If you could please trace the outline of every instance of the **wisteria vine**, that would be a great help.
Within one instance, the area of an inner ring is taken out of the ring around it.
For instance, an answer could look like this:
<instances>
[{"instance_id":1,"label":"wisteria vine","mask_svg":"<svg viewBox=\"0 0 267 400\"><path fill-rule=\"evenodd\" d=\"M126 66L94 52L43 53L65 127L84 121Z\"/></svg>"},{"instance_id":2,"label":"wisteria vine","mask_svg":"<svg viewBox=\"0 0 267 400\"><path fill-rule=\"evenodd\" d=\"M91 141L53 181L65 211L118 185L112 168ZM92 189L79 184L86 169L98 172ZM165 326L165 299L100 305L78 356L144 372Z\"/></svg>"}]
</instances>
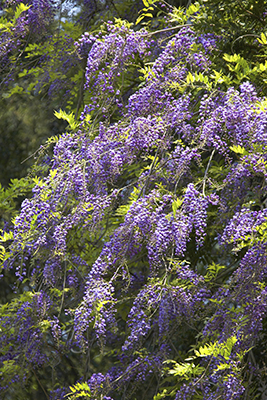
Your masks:
<instances>
[{"instance_id":1,"label":"wisteria vine","mask_svg":"<svg viewBox=\"0 0 267 400\"><path fill-rule=\"evenodd\" d=\"M0 324L0 392L10 397L18 384L26 390L30 377L40 382L44 376L40 371L53 370L53 383L42 389L46 397L55 400L67 398L115 399L244 399L261 390L265 362L256 362L254 353L260 354L259 346L266 343L267 270L265 226L266 222L267 132L266 104L254 85L244 80L238 87L214 81L214 56L221 38L211 34L198 34L192 24L154 34L120 20L114 25L109 21L100 34L84 33L74 45L80 59L85 59L84 92L85 106L75 127L56 138L51 154L49 143L41 149L47 154L48 171L36 176L32 197L24 200L19 214L3 233L2 242L6 242L2 279L9 274L14 275L14 300L1 307ZM35 20L29 10L27 22L33 26L33 32L44 27L45 19ZM123 81L131 73L140 84L129 90ZM63 379L64 358L69 361L70 380ZM12 34L18 37L17 24ZM19 44L10 38L10 46ZM39 14L44 10L40 1Z\"/></svg>"}]
</instances>

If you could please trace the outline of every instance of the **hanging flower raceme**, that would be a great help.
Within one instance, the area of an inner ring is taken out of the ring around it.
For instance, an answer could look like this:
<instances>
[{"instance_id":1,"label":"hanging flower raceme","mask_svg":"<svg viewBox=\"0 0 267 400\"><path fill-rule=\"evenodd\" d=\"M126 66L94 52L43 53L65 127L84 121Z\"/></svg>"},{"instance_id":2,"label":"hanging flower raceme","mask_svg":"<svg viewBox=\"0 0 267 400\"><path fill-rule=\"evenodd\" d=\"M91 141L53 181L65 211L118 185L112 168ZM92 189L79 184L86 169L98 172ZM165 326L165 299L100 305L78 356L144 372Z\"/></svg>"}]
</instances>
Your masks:
<instances>
[{"instance_id":1,"label":"hanging flower raceme","mask_svg":"<svg viewBox=\"0 0 267 400\"><path fill-rule=\"evenodd\" d=\"M122 107L122 94L124 76L128 68L137 56L143 57L149 54L149 42L146 38L146 32L142 30L136 32L131 29L130 24L126 23L122 24L119 28L109 23L106 25L108 34L103 37L99 36L93 38L94 41L88 55L85 78L85 88L91 97L90 104L86 109L88 114L92 111L99 112L105 116L109 113L110 107L116 105ZM84 38L83 42L88 42L88 38Z\"/></svg>"}]
</instances>

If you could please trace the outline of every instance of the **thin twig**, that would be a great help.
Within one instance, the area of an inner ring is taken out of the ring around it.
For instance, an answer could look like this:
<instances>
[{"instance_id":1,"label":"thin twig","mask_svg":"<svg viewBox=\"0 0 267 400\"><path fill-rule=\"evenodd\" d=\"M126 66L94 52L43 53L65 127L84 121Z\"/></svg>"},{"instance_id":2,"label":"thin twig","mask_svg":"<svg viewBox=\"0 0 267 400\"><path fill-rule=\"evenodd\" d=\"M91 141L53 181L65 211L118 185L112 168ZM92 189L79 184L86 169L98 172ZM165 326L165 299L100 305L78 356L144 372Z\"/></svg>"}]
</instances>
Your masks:
<instances>
[{"instance_id":1,"label":"thin twig","mask_svg":"<svg viewBox=\"0 0 267 400\"><path fill-rule=\"evenodd\" d=\"M140 36L142 36L146 37L151 36L156 34L165 32L170 31L177 29L180 29L184 27L192 26L192 24L185 24L183 25L179 25L169 28L167 28L159 30L149 33L147 33Z\"/></svg>"},{"instance_id":2,"label":"thin twig","mask_svg":"<svg viewBox=\"0 0 267 400\"><path fill-rule=\"evenodd\" d=\"M33 368L32 371L34 374L34 375L43 391L47 399L48 400L49 400L49 397L47 393L39 379L34 370Z\"/></svg>"},{"instance_id":3,"label":"thin twig","mask_svg":"<svg viewBox=\"0 0 267 400\"><path fill-rule=\"evenodd\" d=\"M207 176L211 161L212 161L213 156L215 152L215 149L213 149L213 150L210 157L208 164L206 168L203 180L203 189L202 193L204 197L205 195L205 188Z\"/></svg>"},{"instance_id":4,"label":"thin twig","mask_svg":"<svg viewBox=\"0 0 267 400\"><path fill-rule=\"evenodd\" d=\"M246 34L242 35L237 38L232 42L231 47L231 51L233 54L234 50L233 49L235 42L246 37L259 37L259 35L253 34Z\"/></svg>"},{"instance_id":5,"label":"thin twig","mask_svg":"<svg viewBox=\"0 0 267 400\"><path fill-rule=\"evenodd\" d=\"M61 302L58 314L58 318L59 318L62 310L64 299L64 294L66 282L66 260L64 263L64 272L63 287Z\"/></svg>"}]
</instances>

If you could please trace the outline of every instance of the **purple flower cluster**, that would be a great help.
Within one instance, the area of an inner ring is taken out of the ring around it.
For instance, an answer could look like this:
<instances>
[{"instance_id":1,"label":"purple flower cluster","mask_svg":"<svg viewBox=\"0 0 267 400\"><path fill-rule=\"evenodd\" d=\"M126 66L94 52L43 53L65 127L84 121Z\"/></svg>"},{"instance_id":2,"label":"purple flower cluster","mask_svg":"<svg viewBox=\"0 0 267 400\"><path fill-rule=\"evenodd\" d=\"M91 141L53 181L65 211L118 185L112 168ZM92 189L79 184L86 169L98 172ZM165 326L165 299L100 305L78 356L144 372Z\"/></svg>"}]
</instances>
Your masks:
<instances>
[{"instance_id":1,"label":"purple flower cluster","mask_svg":"<svg viewBox=\"0 0 267 400\"><path fill-rule=\"evenodd\" d=\"M125 23L119 28L108 22L107 27L108 34L103 37L96 36L88 55L85 79L85 88L91 97L90 106L87 106L87 112L96 111L106 115L110 106L116 104L121 105L121 81L122 77L126 72L127 68L135 58L138 55L142 57L149 54L148 43L145 31L133 31ZM90 38L85 38L81 40L87 43ZM108 94L108 96L103 96L103 93Z\"/></svg>"},{"instance_id":2,"label":"purple flower cluster","mask_svg":"<svg viewBox=\"0 0 267 400\"><path fill-rule=\"evenodd\" d=\"M78 41L73 44L76 46L79 57L80 57L83 59L87 59L88 55L89 52L92 46L97 39L97 38L87 32L85 32Z\"/></svg>"},{"instance_id":3,"label":"purple flower cluster","mask_svg":"<svg viewBox=\"0 0 267 400\"><path fill-rule=\"evenodd\" d=\"M95 334L101 345L105 344L107 329L111 330L115 330L117 325L114 315L116 311L114 308L114 304L115 300L113 296L114 289L111 284L102 280L89 277L82 304L76 309L74 322L76 339L81 343L83 343L83 333L86 332L89 327L93 323Z\"/></svg>"},{"instance_id":4,"label":"purple flower cluster","mask_svg":"<svg viewBox=\"0 0 267 400\"><path fill-rule=\"evenodd\" d=\"M236 213L232 218L229 223L225 228L223 233L220 239L222 243L233 243L235 246L238 242L241 243L242 241L246 242L253 234L257 234L257 230L256 228L266 221L267 214L267 210L259 211L251 211L247 209L241 209L241 211Z\"/></svg>"}]
</instances>

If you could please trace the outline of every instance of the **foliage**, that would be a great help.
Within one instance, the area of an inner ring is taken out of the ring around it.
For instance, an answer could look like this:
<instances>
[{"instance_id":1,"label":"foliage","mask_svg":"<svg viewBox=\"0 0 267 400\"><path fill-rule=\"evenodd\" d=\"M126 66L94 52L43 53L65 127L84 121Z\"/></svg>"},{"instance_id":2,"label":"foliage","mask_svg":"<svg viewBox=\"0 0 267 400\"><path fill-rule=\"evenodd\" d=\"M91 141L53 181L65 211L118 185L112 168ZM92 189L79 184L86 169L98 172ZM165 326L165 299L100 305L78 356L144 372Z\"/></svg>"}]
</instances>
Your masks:
<instances>
[{"instance_id":1,"label":"foliage","mask_svg":"<svg viewBox=\"0 0 267 400\"><path fill-rule=\"evenodd\" d=\"M24 85L7 85L7 99L17 91L46 90L60 80L60 90L65 91L66 102L55 111L55 116L69 123L66 132L50 138L38 153L38 159L27 179L13 182L11 187L0 192L1 207L5 212L1 236L0 256L2 267L2 284L12 285L12 296L4 300L0 311L1 346L0 395L8 399L128 399L229 399L258 398L264 393L266 377L266 314L266 216L267 140L265 36L262 26L266 12L260 1L242 3L242 12L237 14L238 1L226 2L216 1L195 3L183 9L147 0L134 23L119 18L95 25L87 32L83 28L91 7L99 2L84 2L77 14L83 23L77 27L73 22L65 21L49 41L46 31L53 31L56 13L52 2L42 0L39 13L33 15L34 2L25 8L6 1L11 17L2 20L1 40L9 46L4 71L15 70ZM237 38L254 26L256 34L255 51L246 51L247 42ZM33 192L22 203L16 216L16 196L26 193L31 187ZM39 19L42 12L54 9L44 21ZM19 67L17 63L22 47L25 59ZM34 63L26 70L24 61L29 58ZM33 44L26 38L29 30L33 35ZM31 76L29 86L25 85L28 72Z\"/></svg>"}]
</instances>

